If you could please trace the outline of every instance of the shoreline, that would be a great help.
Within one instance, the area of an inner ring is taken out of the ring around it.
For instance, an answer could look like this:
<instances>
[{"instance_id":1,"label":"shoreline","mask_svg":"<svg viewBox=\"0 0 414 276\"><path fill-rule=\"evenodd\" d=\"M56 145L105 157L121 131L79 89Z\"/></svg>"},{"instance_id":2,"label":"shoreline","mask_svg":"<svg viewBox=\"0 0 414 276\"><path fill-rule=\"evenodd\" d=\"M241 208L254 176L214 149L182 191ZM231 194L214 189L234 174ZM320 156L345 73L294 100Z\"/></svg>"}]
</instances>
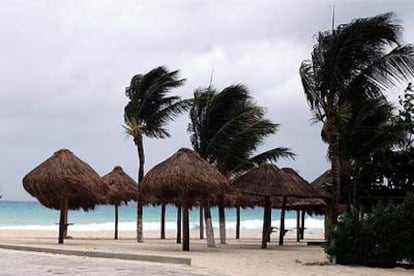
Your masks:
<instances>
[{"instance_id":1,"label":"shoreline","mask_svg":"<svg viewBox=\"0 0 414 276\"><path fill-rule=\"evenodd\" d=\"M272 235L272 240L267 249L260 249L260 233L252 232L242 232L240 241L228 234L227 245L219 244L219 238L215 236L216 248L208 248L205 240L199 240L197 231L191 231L190 253L181 251L181 245L175 243L175 231L167 231L167 239L159 240L159 231L144 232L144 243L136 243L134 231L120 232L120 240L112 240L113 233L109 231L89 232L68 232L74 238L65 240L65 244L57 245L57 231L0 230L0 244L37 247L53 249L58 249L125 254L139 254L159 256L169 256L191 258L191 267L196 270L201 269L209 271L210 275L220 274L233 275L363 275L412 275L412 271L400 268L388 269L334 265L327 264L327 259L321 247L315 246L307 246L305 241L320 240L321 235L308 235L304 242L297 243L295 239L295 233L287 233L285 242L285 246L277 246L277 235ZM99 259L103 262L112 262L112 259ZM68 263L68 268L72 264ZM91 267L91 272L95 268Z\"/></svg>"}]
</instances>

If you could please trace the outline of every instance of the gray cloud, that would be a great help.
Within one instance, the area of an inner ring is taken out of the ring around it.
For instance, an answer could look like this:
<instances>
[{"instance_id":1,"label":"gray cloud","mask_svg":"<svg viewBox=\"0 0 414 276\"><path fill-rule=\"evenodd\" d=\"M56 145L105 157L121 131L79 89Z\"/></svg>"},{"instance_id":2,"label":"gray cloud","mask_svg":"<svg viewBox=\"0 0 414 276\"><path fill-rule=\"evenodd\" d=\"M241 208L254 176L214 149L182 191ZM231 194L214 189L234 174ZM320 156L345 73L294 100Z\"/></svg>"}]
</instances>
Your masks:
<instances>
[{"instance_id":1,"label":"gray cloud","mask_svg":"<svg viewBox=\"0 0 414 276\"><path fill-rule=\"evenodd\" d=\"M310 113L303 94L298 74L299 63L310 56L316 32L330 28L332 1L156 1L152 0L140 1L3 1L0 5L0 32L2 39L0 46L0 148L2 153L0 183L1 191L6 199L31 199L22 188L21 179L27 172L58 149L66 147L90 164L102 175L118 164L134 177L137 173L137 153L132 141L126 138L122 128L122 112L127 100L123 92L134 74L145 72L158 65L166 64L172 69L181 69L181 75L187 79L186 85L175 92L181 96L190 97L196 87L208 85L212 67L214 71L213 83L219 89L234 83L242 82L248 85L258 103L267 108L269 118L281 125L279 133L267 140L262 149L278 146L290 146L298 155L295 162L283 160L278 164L294 166L310 181L327 168L326 147L320 140L320 126L310 124ZM370 16L389 11L396 11L406 28L405 41L414 41L413 4L409 1L336 1L336 23L345 23L356 17ZM182 146L190 146L187 130L188 115L182 115L170 127L172 138L163 140L146 140L147 170Z\"/></svg>"}]
</instances>

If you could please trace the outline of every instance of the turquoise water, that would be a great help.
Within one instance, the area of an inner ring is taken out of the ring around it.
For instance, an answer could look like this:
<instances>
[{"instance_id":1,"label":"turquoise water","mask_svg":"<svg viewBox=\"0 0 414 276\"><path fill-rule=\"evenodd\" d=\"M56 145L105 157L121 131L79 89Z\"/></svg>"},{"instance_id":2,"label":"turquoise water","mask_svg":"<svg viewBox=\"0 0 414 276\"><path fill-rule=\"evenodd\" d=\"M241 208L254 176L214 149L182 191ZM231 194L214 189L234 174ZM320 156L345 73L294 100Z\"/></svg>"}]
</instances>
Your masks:
<instances>
[{"instance_id":1,"label":"turquoise water","mask_svg":"<svg viewBox=\"0 0 414 276\"><path fill-rule=\"evenodd\" d=\"M44 207L37 202L9 201L0 201L0 229L55 229L59 218L59 212ZM114 218L114 207L107 205L97 206L95 210L87 212L81 211L69 211L69 222L74 223L73 230L93 231L106 230L112 230ZM257 208L251 209L241 209L241 228L250 230L261 229L262 227L263 208ZM119 212L120 230L135 230L136 220L136 203L120 206ZM161 207L144 207L144 230L155 230L159 229L160 211ZM167 206L166 213L166 224L167 230L176 228L176 208L173 206ZM323 224L323 217L318 216L314 217L306 217L306 223L307 227L317 230L322 230ZM226 228L235 229L236 214L235 209L226 209ZM199 213L198 208L193 208L190 212L190 227L194 229L199 227ZM286 223L288 227L294 227L296 223L296 212L287 212ZM272 225L278 225L280 216L280 210L272 210ZM216 206L211 209L213 221L213 226L218 227L217 218L218 212Z\"/></svg>"}]
</instances>

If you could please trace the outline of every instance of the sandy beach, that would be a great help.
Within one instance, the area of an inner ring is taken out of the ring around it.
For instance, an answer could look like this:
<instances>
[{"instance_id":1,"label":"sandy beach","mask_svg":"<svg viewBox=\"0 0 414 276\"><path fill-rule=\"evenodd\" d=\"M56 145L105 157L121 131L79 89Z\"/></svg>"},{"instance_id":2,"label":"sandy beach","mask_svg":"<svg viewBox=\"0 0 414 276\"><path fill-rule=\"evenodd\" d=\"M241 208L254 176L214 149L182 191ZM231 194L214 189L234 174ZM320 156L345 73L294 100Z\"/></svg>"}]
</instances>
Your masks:
<instances>
[{"instance_id":1,"label":"sandy beach","mask_svg":"<svg viewBox=\"0 0 414 276\"><path fill-rule=\"evenodd\" d=\"M317 246L307 246L305 242L296 243L293 233L287 234L285 246L276 246L276 235L267 250L260 249L260 234L252 232L242 233L242 240L235 240L231 232L226 245L217 244L217 248L207 248L205 240L196 239L197 233L192 233L191 246L191 252L181 252L181 246L175 243L174 232L167 233L167 240L158 240L158 233L153 232L145 233L145 242L138 244L134 238L134 232L122 232L120 241L111 240L112 232L84 232L74 231L69 234L74 238L66 240L64 245L57 245L57 235L56 231L0 230L0 244L7 245L16 245L54 249L136 254L159 256L191 257L191 265L154 264L145 262L47 254L7 250L2 250L1 264L6 275L53 275L53 271L66 275L131 275L138 271L142 271L143 275L338 275L412 275L413 272L402 268L387 269L331 265L327 264L327 260L322 248ZM305 241L321 239L319 235L309 235ZM19 265L22 259L26 260L24 266ZM50 270L50 274L45 273Z\"/></svg>"}]
</instances>

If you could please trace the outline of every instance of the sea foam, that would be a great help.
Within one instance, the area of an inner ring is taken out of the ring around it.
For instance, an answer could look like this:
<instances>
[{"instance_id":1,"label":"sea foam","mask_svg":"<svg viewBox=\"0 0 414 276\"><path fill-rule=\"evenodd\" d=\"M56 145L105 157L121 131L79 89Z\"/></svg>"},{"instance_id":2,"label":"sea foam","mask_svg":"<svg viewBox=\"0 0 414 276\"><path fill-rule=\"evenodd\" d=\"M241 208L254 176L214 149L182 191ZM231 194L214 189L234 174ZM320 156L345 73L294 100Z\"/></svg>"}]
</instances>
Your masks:
<instances>
[{"instance_id":1,"label":"sea foam","mask_svg":"<svg viewBox=\"0 0 414 276\"><path fill-rule=\"evenodd\" d=\"M102 223L76 224L70 226L70 231L85 231L89 232L108 231L113 231L114 227L114 222L104 222ZM40 230L46 231L51 230L58 231L58 225L13 225L11 226L0 226L0 229L11 230ZM263 221L259 219L251 219L249 220L241 220L240 225L241 230L256 231L260 232L263 226ZM308 230L312 230L316 232L320 232L323 231L324 223L322 219L308 218L305 221L305 226ZM136 231L136 224L135 220L130 222L120 222L118 226L120 231ZM160 222L144 222L143 226L145 231L158 231L160 228ZM294 229L296 226L296 219L285 219L285 227L288 229ZM236 221L226 221L226 229L232 231L236 230ZM176 222L168 221L165 226L167 230L175 231L177 228ZM190 222L190 229L193 230L199 229L199 225L198 222ZM272 226L279 227L280 223L280 220L272 220ZM212 227L218 230L219 226L218 222L214 221Z\"/></svg>"}]
</instances>

